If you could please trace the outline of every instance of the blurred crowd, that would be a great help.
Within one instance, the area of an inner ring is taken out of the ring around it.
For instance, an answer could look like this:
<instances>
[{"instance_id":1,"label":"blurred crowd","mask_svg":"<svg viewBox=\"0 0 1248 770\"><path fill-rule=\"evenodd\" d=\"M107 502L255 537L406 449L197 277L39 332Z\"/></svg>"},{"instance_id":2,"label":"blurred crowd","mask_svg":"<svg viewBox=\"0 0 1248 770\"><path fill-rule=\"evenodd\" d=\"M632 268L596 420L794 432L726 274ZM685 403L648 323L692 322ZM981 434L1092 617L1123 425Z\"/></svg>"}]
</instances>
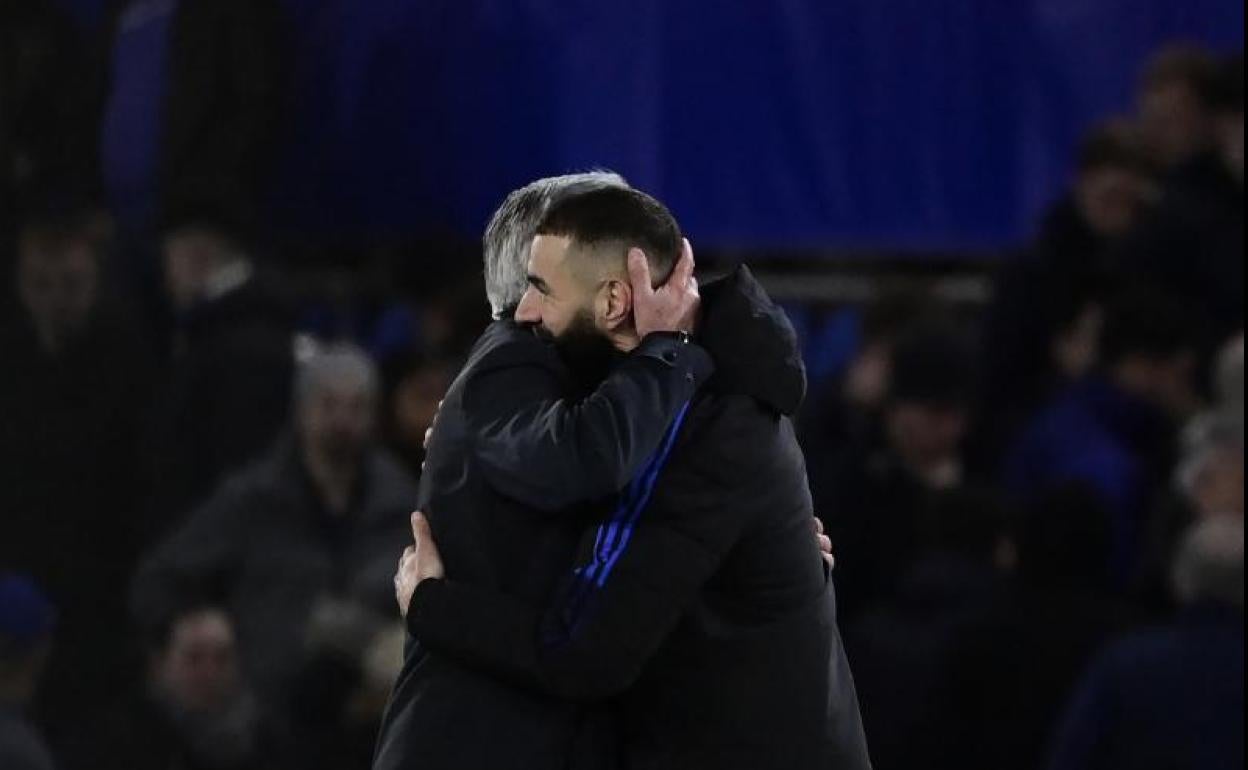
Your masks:
<instances>
[{"instance_id":1,"label":"blurred crowd","mask_svg":"<svg viewBox=\"0 0 1248 770\"><path fill-rule=\"evenodd\" d=\"M117 4L94 41L47 0L0 0L0 571L0 764L5 770L98 768L216 770L365 768L404 641L390 585L420 475L423 435L468 346L488 321L477 251L444 241L323 248L296 245L257 222L284 79L280 12L266 0L131 0ZM846 329L836 365L813 367L800 427L813 496L836 549L839 611L877 769L1235 767L1243 766L1243 63L1192 47L1162 50L1141 75L1134 113L1092 127L1072 165L1071 188L1042 221L1033 242L1001 260L988 307L947 307L927 294L884 292L863 306L801 308L808 359L829 360L823 327Z\"/></svg>"}]
</instances>

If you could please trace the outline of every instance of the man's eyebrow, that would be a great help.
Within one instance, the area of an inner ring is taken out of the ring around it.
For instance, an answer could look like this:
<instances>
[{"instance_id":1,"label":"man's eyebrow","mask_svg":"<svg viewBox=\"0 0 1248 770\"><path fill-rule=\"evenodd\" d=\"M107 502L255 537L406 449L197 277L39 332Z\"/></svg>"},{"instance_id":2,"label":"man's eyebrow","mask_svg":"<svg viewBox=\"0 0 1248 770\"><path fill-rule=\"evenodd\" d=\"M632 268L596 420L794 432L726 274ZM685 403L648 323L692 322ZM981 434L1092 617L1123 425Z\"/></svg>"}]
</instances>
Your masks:
<instances>
[{"instance_id":1,"label":"man's eyebrow","mask_svg":"<svg viewBox=\"0 0 1248 770\"><path fill-rule=\"evenodd\" d=\"M526 275L528 283L543 293L549 293L549 286L542 278L532 273Z\"/></svg>"}]
</instances>

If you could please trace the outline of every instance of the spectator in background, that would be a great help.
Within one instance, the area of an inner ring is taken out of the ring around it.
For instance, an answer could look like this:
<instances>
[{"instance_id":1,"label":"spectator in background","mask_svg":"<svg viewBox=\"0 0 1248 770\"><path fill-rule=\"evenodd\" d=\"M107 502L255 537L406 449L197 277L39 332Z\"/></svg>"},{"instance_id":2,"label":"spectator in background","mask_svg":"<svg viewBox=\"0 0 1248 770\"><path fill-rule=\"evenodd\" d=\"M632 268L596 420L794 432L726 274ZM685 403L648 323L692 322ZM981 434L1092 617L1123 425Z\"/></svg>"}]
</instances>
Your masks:
<instances>
[{"instance_id":1,"label":"spectator in background","mask_svg":"<svg viewBox=\"0 0 1248 770\"><path fill-rule=\"evenodd\" d=\"M289 764L300 770L341 770L345 768L366 768L370 766L382 717L391 691L401 669L406 630L392 615L382 615L359 604L332 602L321 605L310 619L308 635L309 661L295 683L292 716L294 731Z\"/></svg>"},{"instance_id":2,"label":"spectator in background","mask_svg":"<svg viewBox=\"0 0 1248 770\"><path fill-rule=\"evenodd\" d=\"M1164 48L1149 62L1142 77L1137 98L1137 108L1147 148L1158 168L1168 172L1177 170L1213 147L1215 130L1211 104L1218 66L1215 56L1202 49L1185 45Z\"/></svg>"},{"instance_id":3,"label":"spectator in background","mask_svg":"<svg viewBox=\"0 0 1248 770\"><path fill-rule=\"evenodd\" d=\"M1134 227L1152 194L1150 168L1136 127L1117 119L1097 127L1083 140L1073 187L1049 212L1032 249L1005 265L997 277L994 298L985 323L987 360L982 422L977 433L977 460L990 472L1000 452L1023 422L1053 390L1086 375L1096 359L1096 342L1103 319L1103 305L1115 282L1110 263L1115 247Z\"/></svg>"},{"instance_id":4,"label":"spectator in background","mask_svg":"<svg viewBox=\"0 0 1248 770\"><path fill-rule=\"evenodd\" d=\"M352 346L336 346L317 353L301 364L295 384L294 430L258 461L224 480L213 496L148 557L135 576L132 597L139 622L148 624L186 601L187 595L217 598L236 620L242 669L269 702L284 708L290 686L305 661L305 630L317 604L338 597L388 612L393 601L393 563L409 532L408 517L415 498L415 485L398 464L376 446L374 427L378 404L378 377L368 356ZM229 416L233 420L248 419L245 411Z\"/></svg>"},{"instance_id":5,"label":"spectator in background","mask_svg":"<svg viewBox=\"0 0 1248 770\"><path fill-rule=\"evenodd\" d=\"M395 358L384 367L383 432L386 446L414 477L419 477L425 454L424 444L426 431L431 427L439 405L450 386L458 370L457 362L445 358L427 357L412 352Z\"/></svg>"},{"instance_id":6,"label":"spectator in background","mask_svg":"<svg viewBox=\"0 0 1248 770\"><path fill-rule=\"evenodd\" d=\"M51 754L33 725L26 721L24 712L32 700L50 647L55 615L52 605L28 579L10 575L0 575L0 766L7 770L53 770L54 765Z\"/></svg>"},{"instance_id":7,"label":"spectator in background","mask_svg":"<svg viewBox=\"0 0 1248 770\"><path fill-rule=\"evenodd\" d=\"M68 754L67 769L98 770L275 770L280 747L277 737L239 671L237 646L231 619L222 609L210 605L190 603L153 629L149 644L146 680L140 690L100 712Z\"/></svg>"},{"instance_id":8,"label":"spectator in background","mask_svg":"<svg viewBox=\"0 0 1248 770\"><path fill-rule=\"evenodd\" d=\"M993 642L987 621L1005 589L1005 577L1015 562L1007 513L996 499L989 494L958 491L935 496L918 520L915 561L902 575L895 595L868 611L846 631L847 654L851 657L874 766L878 770L950 770L974 767L975 741L958 741L968 737L958 705L967 700L960 694L978 682L974 672L955 671L954 665L969 645L980 650Z\"/></svg>"},{"instance_id":9,"label":"spectator in background","mask_svg":"<svg viewBox=\"0 0 1248 770\"><path fill-rule=\"evenodd\" d=\"M1241 417L1227 414L1219 418L1205 418L1195 431L1189 431L1171 488L1160 499L1150 519L1142 577L1142 598L1155 609L1169 609L1167 583L1182 534L1194 524L1219 515L1244 516L1244 425Z\"/></svg>"},{"instance_id":10,"label":"spectator in background","mask_svg":"<svg viewBox=\"0 0 1248 770\"><path fill-rule=\"evenodd\" d=\"M1202 356L1210 361L1218 347L1243 328L1244 306L1244 90L1243 55L1228 59L1216 70L1207 92L1211 137L1209 150L1191 159L1168 178L1156 211L1145 219L1121 247L1121 270L1190 304L1207 326L1201 348Z\"/></svg>"},{"instance_id":11,"label":"spectator in background","mask_svg":"<svg viewBox=\"0 0 1248 770\"><path fill-rule=\"evenodd\" d=\"M161 392L153 422L149 455L152 459L148 530L155 535L166 533L182 513L209 493L221 478L267 448L286 422L294 365L293 312L276 282L259 268L248 250L245 220L230 209L205 204L170 213L162 246L166 295L177 316L169 376Z\"/></svg>"},{"instance_id":12,"label":"spectator in background","mask_svg":"<svg viewBox=\"0 0 1248 770\"><path fill-rule=\"evenodd\" d=\"M4 357L0 393L0 564L29 574L50 594L64 620L34 712L54 742L59 738L52 727L111 691L125 673L125 638L115 632L115 618L124 616L124 586L137 553L134 508L138 498L139 438L152 378L151 358L134 325L102 284L107 220L90 200L67 192L29 203L22 215L15 272L16 298L13 313L0 319L0 348Z\"/></svg>"},{"instance_id":13,"label":"spectator in background","mask_svg":"<svg viewBox=\"0 0 1248 770\"><path fill-rule=\"evenodd\" d=\"M127 0L121 3L112 27L110 61L102 108L102 127L99 142L102 173L111 204L124 236L146 236L166 214L166 208L191 198L229 202L244 210L253 210L281 99L281 12L277 0Z\"/></svg>"},{"instance_id":14,"label":"spectator in background","mask_svg":"<svg viewBox=\"0 0 1248 770\"><path fill-rule=\"evenodd\" d=\"M843 450L846 445L862 441L878 422L888 391L892 353L898 337L930 316L938 315L923 298L910 291L893 291L876 298L858 314L855 310L843 311L857 314L857 341L856 350L838 377L811 395L811 403L802 409L800 426L802 443L809 457L829 456ZM803 356L808 357L813 351L808 349Z\"/></svg>"},{"instance_id":15,"label":"spectator in background","mask_svg":"<svg viewBox=\"0 0 1248 770\"><path fill-rule=\"evenodd\" d=\"M1244 767L1244 526L1242 517L1220 516L1197 524L1183 542L1173 570L1173 586L1182 609L1170 625L1130 635L1106 650L1088 672L1072 702L1055 741L1050 768L1054 770L1234 770Z\"/></svg>"},{"instance_id":16,"label":"spectator in background","mask_svg":"<svg viewBox=\"0 0 1248 770\"><path fill-rule=\"evenodd\" d=\"M1112 525L1099 501L1083 486L1071 485L1055 490L1027 506L1017 528L1018 565L1011 586L985 622L985 627L950 658L945 675L959 684L949 710L954 716L944 744L962 752L962 770L1039 770L1055 724L1088 662L1108 638L1128 628L1134 617L1128 606L1114 597L1108 580Z\"/></svg>"},{"instance_id":17,"label":"spectator in background","mask_svg":"<svg viewBox=\"0 0 1248 770\"><path fill-rule=\"evenodd\" d=\"M1184 309L1162 296L1148 293L1132 293L1115 301L1108 314L1100 345L1101 361L1094 373L1056 393L1025 428L1008 453L1003 481L1019 502L1039 498L1049 490L1076 481L1087 485L1096 493L1114 521L1114 573L1119 587L1125 587L1137 567L1143 515L1171 465L1178 424L1192 413L1195 403L1195 346Z\"/></svg>"},{"instance_id":18,"label":"spectator in background","mask_svg":"<svg viewBox=\"0 0 1248 770\"><path fill-rule=\"evenodd\" d=\"M974 356L970 343L951 326L924 326L904 334L890 355L887 394L880 419L864 439L844 449L829 473L811 473L811 483L818 491L818 512L838 551L838 608L846 623L873 602L891 597L895 584L916 557L916 518L935 492L959 488L963 482L961 446L966 433L974 386Z\"/></svg>"}]
</instances>

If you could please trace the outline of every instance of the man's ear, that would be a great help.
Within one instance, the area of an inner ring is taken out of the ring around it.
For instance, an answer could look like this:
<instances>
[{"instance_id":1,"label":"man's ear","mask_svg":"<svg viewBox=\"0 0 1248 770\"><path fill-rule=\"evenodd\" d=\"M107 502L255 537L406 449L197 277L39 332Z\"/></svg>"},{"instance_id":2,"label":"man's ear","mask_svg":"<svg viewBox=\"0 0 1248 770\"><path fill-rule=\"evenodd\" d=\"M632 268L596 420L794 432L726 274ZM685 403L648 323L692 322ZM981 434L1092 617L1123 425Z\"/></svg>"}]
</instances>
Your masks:
<instances>
[{"instance_id":1,"label":"man's ear","mask_svg":"<svg viewBox=\"0 0 1248 770\"><path fill-rule=\"evenodd\" d=\"M632 321L632 289L627 280L612 279L605 283L599 293L598 302L598 320L604 331L614 332Z\"/></svg>"}]
</instances>

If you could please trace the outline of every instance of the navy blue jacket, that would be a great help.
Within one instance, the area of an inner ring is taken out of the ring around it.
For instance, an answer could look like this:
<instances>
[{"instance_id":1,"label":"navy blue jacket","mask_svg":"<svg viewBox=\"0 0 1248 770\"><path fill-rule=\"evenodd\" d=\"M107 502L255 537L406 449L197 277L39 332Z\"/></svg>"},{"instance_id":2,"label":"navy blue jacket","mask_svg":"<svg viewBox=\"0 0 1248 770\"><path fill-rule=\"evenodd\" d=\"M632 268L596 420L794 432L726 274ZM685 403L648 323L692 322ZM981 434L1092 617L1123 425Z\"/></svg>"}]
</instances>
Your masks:
<instances>
[{"instance_id":1,"label":"navy blue jacket","mask_svg":"<svg viewBox=\"0 0 1248 770\"><path fill-rule=\"evenodd\" d=\"M1171 627L1134 634L1111 646L1090 669L1066 716L1055 745L1050 768L1056 770L1236 770L1244 767L1244 621L1242 612L1225 607L1206 606L1187 609Z\"/></svg>"}]
</instances>

